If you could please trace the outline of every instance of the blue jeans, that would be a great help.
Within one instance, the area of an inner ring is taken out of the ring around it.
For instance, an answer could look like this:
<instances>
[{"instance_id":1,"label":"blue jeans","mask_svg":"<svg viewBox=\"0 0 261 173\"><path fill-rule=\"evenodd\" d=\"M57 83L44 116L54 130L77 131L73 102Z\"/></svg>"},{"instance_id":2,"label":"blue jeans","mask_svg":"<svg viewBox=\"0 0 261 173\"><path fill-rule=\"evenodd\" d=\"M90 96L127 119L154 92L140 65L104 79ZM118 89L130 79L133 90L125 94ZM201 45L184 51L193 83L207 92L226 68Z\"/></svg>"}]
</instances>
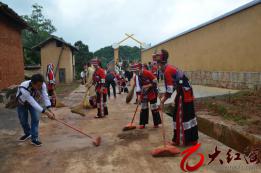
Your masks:
<instances>
[{"instance_id":1,"label":"blue jeans","mask_svg":"<svg viewBox=\"0 0 261 173\"><path fill-rule=\"evenodd\" d=\"M40 113L36 111L33 107L29 105L27 106L22 105L18 105L17 110L19 119L25 135L30 135L31 133L31 139L34 140L38 139L38 129L39 125ZM28 119L28 112L30 112L31 116L31 127L29 126Z\"/></svg>"}]
</instances>

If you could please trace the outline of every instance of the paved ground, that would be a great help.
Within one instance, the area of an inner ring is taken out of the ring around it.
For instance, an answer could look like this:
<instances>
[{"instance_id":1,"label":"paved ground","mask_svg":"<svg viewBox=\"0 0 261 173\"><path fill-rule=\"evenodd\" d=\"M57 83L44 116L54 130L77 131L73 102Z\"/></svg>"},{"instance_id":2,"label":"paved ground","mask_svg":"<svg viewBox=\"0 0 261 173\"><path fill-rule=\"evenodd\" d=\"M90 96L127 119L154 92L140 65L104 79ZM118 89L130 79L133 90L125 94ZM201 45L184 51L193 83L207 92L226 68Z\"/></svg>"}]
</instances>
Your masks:
<instances>
[{"instance_id":1,"label":"paved ground","mask_svg":"<svg viewBox=\"0 0 261 173\"><path fill-rule=\"evenodd\" d=\"M51 172L74 173L72 172L94 173L98 172L105 173L120 173L124 172L129 173L137 172L154 173L165 173L182 172L179 165L182 158L181 156L168 158L154 158L150 155L150 151L156 147L162 145L161 129L152 129L152 123L144 130L136 130L128 132L121 132L122 127L128 123L133 113L135 106L133 103L125 104L125 95L119 95L116 100L112 99L109 100L109 116L104 119L93 119L96 113L96 109L88 110L87 116L83 117L77 114L71 113L69 107L61 108L56 110L57 118L62 119L90 134L95 136L102 135L102 143L100 147L93 147L89 139L43 116L42 117L40 127L40 134L43 146L39 148L31 146L28 142L20 143L15 140L21 135L21 130L17 120L15 111L0 108L0 172L6 173L12 172L16 173L23 172L29 173L34 172ZM204 165L196 172L205 172L210 173L215 172L219 172L223 173L228 172L238 173L249 172L261 172L257 168L246 164L244 159L237 161L232 160L230 164L226 164L226 153L229 148L217 141L201 133L199 142L203 144L199 151L205 154L205 160ZM72 106L80 102L83 96L83 88L81 87L64 100L67 106ZM172 119L165 115L167 134L167 139L171 139L172 133ZM213 154L216 145L221 152L217 159L209 165L207 165L210 160L207 154ZM198 162L198 157L194 154L189 162L191 164ZM220 164L219 159L224 161L223 165ZM186 148L179 148L183 151ZM136 122L139 120L137 116Z\"/></svg>"},{"instance_id":2,"label":"paved ground","mask_svg":"<svg viewBox=\"0 0 261 173\"><path fill-rule=\"evenodd\" d=\"M212 96L216 96L228 94L232 94L238 92L238 90L227 89L214 87L210 87L199 85L193 85L193 89L195 97L196 98L208 97ZM175 92L172 96L172 99L167 100L166 104L167 103L168 103L172 102L174 97L175 97ZM161 86L162 90L163 92L164 90L163 86L162 88Z\"/></svg>"}]
</instances>

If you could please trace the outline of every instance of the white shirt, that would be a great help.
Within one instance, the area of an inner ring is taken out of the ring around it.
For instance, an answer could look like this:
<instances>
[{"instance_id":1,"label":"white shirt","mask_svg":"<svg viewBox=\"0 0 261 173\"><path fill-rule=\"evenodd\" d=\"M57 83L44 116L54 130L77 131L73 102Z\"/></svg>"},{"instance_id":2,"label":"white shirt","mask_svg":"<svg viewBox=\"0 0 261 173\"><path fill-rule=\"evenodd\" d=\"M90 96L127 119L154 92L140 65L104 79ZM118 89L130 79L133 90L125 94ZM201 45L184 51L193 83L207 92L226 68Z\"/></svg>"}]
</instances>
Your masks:
<instances>
[{"instance_id":1,"label":"white shirt","mask_svg":"<svg viewBox=\"0 0 261 173\"><path fill-rule=\"evenodd\" d=\"M136 87L136 92L141 92L141 90L139 82L138 75L135 75L136 82L136 86L135 89Z\"/></svg>"},{"instance_id":2,"label":"white shirt","mask_svg":"<svg viewBox=\"0 0 261 173\"><path fill-rule=\"evenodd\" d=\"M20 93L19 100L24 103L27 102L35 109L39 112L43 112L44 110L44 109L35 99L31 94L30 91L29 91L25 89L20 87L17 92L16 96L18 96ZM40 90L41 96L41 100L43 100L44 104L46 107L50 107L51 105L51 104L50 100L48 96L46 84L44 83L43 83L41 91ZM26 81L22 82L20 86L27 88L29 87L31 80Z\"/></svg>"},{"instance_id":3,"label":"white shirt","mask_svg":"<svg viewBox=\"0 0 261 173\"><path fill-rule=\"evenodd\" d=\"M85 77L85 73L82 71L80 75L81 75L81 78L84 78Z\"/></svg>"}]
</instances>

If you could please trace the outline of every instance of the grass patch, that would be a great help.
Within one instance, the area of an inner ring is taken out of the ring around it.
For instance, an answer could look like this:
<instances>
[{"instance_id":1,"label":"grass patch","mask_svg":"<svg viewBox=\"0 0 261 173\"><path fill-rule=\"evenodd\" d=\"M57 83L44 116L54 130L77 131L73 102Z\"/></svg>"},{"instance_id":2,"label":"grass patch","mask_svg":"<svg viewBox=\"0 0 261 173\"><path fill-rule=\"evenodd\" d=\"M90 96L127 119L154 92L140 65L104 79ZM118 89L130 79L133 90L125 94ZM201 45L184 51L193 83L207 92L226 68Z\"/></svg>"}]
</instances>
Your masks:
<instances>
[{"instance_id":1,"label":"grass patch","mask_svg":"<svg viewBox=\"0 0 261 173\"><path fill-rule=\"evenodd\" d=\"M206 109L212 112L214 116L222 116L224 119L233 121L240 125L243 125L247 123L247 117L242 109L242 107L238 107L232 104L227 103L225 100L217 100L213 99L215 100L208 100L204 101L203 105L205 105L202 107L208 108Z\"/></svg>"},{"instance_id":2,"label":"grass patch","mask_svg":"<svg viewBox=\"0 0 261 173\"><path fill-rule=\"evenodd\" d=\"M221 97L209 98L201 99L196 102L195 103L197 110L202 111L209 111L211 115L215 116L219 116L227 120L233 121L234 122L238 124L238 125L245 126L248 132L261 135L261 90L245 90L234 94L222 96Z\"/></svg>"}]
</instances>

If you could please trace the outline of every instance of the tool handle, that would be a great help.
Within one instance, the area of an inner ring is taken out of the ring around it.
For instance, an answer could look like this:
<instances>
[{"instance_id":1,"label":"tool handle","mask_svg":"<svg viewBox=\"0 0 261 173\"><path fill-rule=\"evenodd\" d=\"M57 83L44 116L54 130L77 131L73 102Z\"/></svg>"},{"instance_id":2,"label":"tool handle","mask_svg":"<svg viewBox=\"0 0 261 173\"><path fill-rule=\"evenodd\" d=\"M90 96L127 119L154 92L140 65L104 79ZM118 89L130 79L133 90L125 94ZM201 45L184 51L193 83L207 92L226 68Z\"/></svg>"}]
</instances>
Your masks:
<instances>
[{"instance_id":1,"label":"tool handle","mask_svg":"<svg viewBox=\"0 0 261 173\"><path fill-rule=\"evenodd\" d=\"M166 147L166 136L164 122L164 118L163 111L160 107L159 113L160 112L161 121L162 125L162 133L163 139L164 147ZM161 99L160 100L161 102Z\"/></svg>"},{"instance_id":2,"label":"tool handle","mask_svg":"<svg viewBox=\"0 0 261 173\"><path fill-rule=\"evenodd\" d=\"M92 83L91 86L88 87L85 93L85 96L83 97L87 97L87 94L92 86L94 85Z\"/></svg>"},{"instance_id":3,"label":"tool handle","mask_svg":"<svg viewBox=\"0 0 261 173\"><path fill-rule=\"evenodd\" d=\"M85 101L85 97L86 98L88 93L90 89L93 85L92 83L91 86L88 87L85 93L84 99Z\"/></svg>"},{"instance_id":4,"label":"tool handle","mask_svg":"<svg viewBox=\"0 0 261 173\"><path fill-rule=\"evenodd\" d=\"M91 84L92 85L88 87L87 90L88 90L93 86L95 85Z\"/></svg>"},{"instance_id":5,"label":"tool handle","mask_svg":"<svg viewBox=\"0 0 261 173\"><path fill-rule=\"evenodd\" d=\"M137 104L134 115L131 122L131 126L133 123L135 118L139 105L139 103L137 103Z\"/></svg>"},{"instance_id":6,"label":"tool handle","mask_svg":"<svg viewBox=\"0 0 261 173\"><path fill-rule=\"evenodd\" d=\"M164 123L164 119L163 115L164 117L162 110L160 110L160 115L162 123L162 133L163 139L164 147L166 147L166 138L165 129Z\"/></svg>"},{"instance_id":7,"label":"tool handle","mask_svg":"<svg viewBox=\"0 0 261 173\"><path fill-rule=\"evenodd\" d=\"M78 129L63 121L58 119L54 119L58 122L61 123L70 128L88 137L92 139L93 139L91 136Z\"/></svg>"}]
</instances>

